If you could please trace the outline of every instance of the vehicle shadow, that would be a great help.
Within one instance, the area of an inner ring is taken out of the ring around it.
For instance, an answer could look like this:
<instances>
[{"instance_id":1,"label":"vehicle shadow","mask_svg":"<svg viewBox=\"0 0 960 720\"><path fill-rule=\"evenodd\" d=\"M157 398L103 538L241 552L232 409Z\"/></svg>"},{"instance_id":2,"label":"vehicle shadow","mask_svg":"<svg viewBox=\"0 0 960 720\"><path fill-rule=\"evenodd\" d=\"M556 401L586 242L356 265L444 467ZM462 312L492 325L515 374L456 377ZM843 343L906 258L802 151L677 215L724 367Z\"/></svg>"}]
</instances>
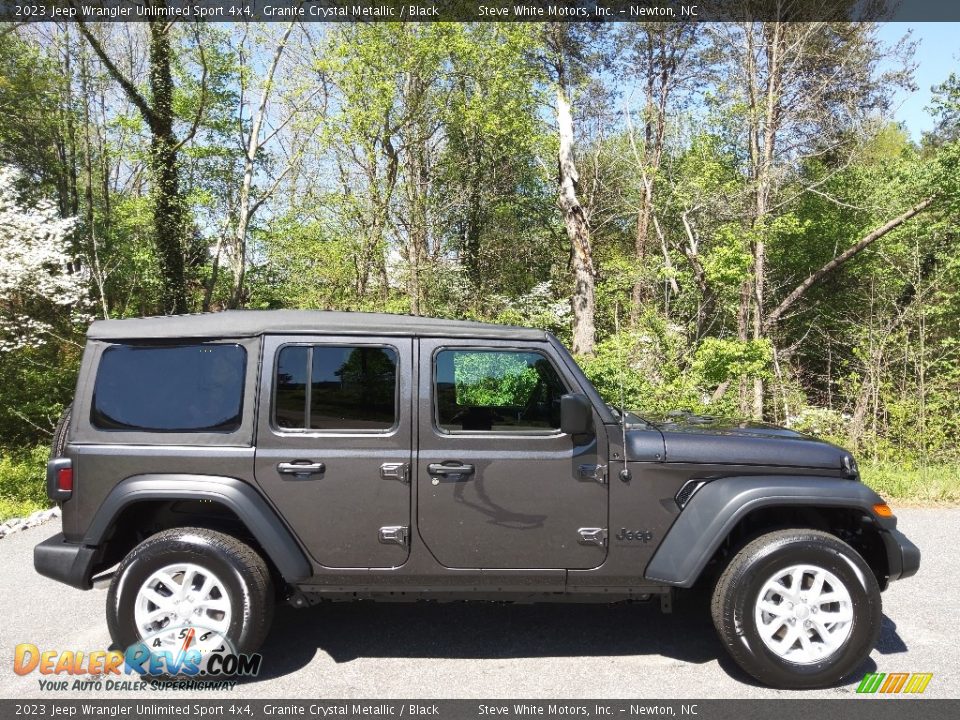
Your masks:
<instances>
[{"instance_id":1,"label":"vehicle shadow","mask_svg":"<svg viewBox=\"0 0 960 720\"><path fill-rule=\"evenodd\" d=\"M302 611L279 605L270 634L261 651L264 657L263 669L254 682L291 674L309 663L318 651L327 653L337 664L365 657L476 659L504 659L530 657L578 657L657 654L692 663L705 663L724 654L707 612L677 605L671 614L661 614L658 602L613 604L547 603L526 604L472 603L347 603L325 603Z\"/></svg>"},{"instance_id":2,"label":"vehicle shadow","mask_svg":"<svg viewBox=\"0 0 960 720\"><path fill-rule=\"evenodd\" d=\"M896 623L887 616L883 615L880 635L878 639L876 649L880 654L885 655L904 653L908 651L908 647L898 633Z\"/></svg>"},{"instance_id":3,"label":"vehicle shadow","mask_svg":"<svg viewBox=\"0 0 960 720\"><path fill-rule=\"evenodd\" d=\"M474 659L511 659L529 657L585 657L658 655L685 662L699 664L715 660L730 677L745 684L759 685L729 658L716 635L705 603L701 599L675 604L674 613L661 614L658 602L607 605L603 604L541 603L536 604L458 603L326 603L300 611L287 606L278 606L271 633L261 651L265 660L259 677L240 681L251 684L292 674L309 664L318 651L326 653L338 664L364 657ZM885 616L877 651L886 654L907 650L892 621ZM857 677L877 669L873 660L866 660Z\"/></svg>"}]
</instances>

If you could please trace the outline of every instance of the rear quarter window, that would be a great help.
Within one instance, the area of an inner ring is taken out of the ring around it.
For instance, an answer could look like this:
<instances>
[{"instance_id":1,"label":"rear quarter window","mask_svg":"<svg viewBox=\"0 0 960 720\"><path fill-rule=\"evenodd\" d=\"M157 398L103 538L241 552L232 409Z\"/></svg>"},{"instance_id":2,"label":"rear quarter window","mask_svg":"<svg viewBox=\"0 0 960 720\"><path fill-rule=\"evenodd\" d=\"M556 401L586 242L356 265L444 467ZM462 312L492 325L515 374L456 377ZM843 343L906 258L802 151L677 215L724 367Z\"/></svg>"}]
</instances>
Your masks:
<instances>
[{"instance_id":1,"label":"rear quarter window","mask_svg":"<svg viewBox=\"0 0 960 720\"><path fill-rule=\"evenodd\" d=\"M91 424L98 429L112 431L169 432L233 432L241 426L246 362L246 350L237 344L198 343L173 345L113 345L102 352L97 373L91 409Z\"/></svg>"}]
</instances>

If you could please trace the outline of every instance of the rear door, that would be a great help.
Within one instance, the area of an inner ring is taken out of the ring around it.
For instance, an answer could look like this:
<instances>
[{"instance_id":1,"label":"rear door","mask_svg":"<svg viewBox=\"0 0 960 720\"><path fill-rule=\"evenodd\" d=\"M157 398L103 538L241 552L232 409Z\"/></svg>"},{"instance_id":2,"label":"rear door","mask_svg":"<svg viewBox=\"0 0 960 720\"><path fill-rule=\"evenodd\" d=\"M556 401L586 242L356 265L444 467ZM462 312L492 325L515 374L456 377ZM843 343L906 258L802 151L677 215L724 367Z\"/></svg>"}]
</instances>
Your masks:
<instances>
[{"instance_id":1,"label":"rear door","mask_svg":"<svg viewBox=\"0 0 960 720\"><path fill-rule=\"evenodd\" d=\"M258 482L320 565L339 568L386 568L400 566L407 560L410 516L411 413L412 339L395 337L383 342L352 337L266 337L262 373L255 471Z\"/></svg>"},{"instance_id":2,"label":"rear door","mask_svg":"<svg viewBox=\"0 0 960 720\"><path fill-rule=\"evenodd\" d=\"M554 362L547 343L420 339L419 405L419 449L417 463L417 524L424 543L440 564L453 568L512 569L583 569L597 567L605 561L608 494L604 470L607 447L598 417L595 424L601 432L589 437L572 437L560 431L560 396L581 390L565 368Z\"/></svg>"}]
</instances>

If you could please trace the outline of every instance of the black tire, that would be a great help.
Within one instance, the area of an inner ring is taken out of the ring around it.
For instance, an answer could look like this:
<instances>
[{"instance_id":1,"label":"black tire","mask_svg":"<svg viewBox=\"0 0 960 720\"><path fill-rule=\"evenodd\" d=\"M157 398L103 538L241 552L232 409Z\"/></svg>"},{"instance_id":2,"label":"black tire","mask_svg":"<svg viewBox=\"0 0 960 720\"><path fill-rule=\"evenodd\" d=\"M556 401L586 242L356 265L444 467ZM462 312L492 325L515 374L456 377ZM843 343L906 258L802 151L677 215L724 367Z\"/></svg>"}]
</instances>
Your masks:
<instances>
[{"instance_id":1,"label":"black tire","mask_svg":"<svg viewBox=\"0 0 960 720\"><path fill-rule=\"evenodd\" d=\"M773 687L789 689L820 688L835 685L852 673L864 662L875 645L881 626L882 610L879 586L873 573L860 555L846 543L825 532L803 529L791 529L764 534L743 547L722 573L714 590L711 609L714 625L726 649L740 667L762 683ZM804 664L790 662L767 647L760 635L755 616L755 604L765 583L778 571L799 564L809 564L829 571L844 585L850 596L853 614L849 635L839 648L823 660Z\"/></svg>"},{"instance_id":2,"label":"black tire","mask_svg":"<svg viewBox=\"0 0 960 720\"><path fill-rule=\"evenodd\" d=\"M58 458L63 457L69 428L72 411L72 404L66 406L62 413L53 433L51 444L51 458Z\"/></svg>"},{"instance_id":3,"label":"black tire","mask_svg":"<svg viewBox=\"0 0 960 720\"><path fill-rule=\"evenodd\" d=\"M226 588L226 596L231 604L231 621L226 636L235 651L242 653L254 653L262 644L269 630L273 615L274 595L270 572L264 559L247 545L228 534L200 528L178 528L159 532L138 545L124 558L110 586L106 606L106 617L111 638L121 651L143 639L135 623L135 604L138 591L152 574L167 565L179 562L188 562L207 568L221 579Z\"/></svg>"}]
</instances>

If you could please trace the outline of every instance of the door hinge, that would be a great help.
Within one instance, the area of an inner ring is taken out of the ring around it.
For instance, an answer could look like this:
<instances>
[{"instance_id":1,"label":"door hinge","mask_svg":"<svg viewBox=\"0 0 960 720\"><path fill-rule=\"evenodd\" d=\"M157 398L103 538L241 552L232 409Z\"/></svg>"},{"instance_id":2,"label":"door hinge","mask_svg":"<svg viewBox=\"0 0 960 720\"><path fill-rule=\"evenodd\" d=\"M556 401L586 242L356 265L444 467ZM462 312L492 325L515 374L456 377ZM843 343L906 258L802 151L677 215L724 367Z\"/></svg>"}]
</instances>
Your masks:
<instances>
[{"instance_id":1,"label":"door hinge","mask_svg":"<svg viewBox=\"0 0 960 720\"><path fill-rule=\"evenodd\" d=\"M585 545L596 545L601 547L605 547L607 543L607 528L580 528L578 531L579 536L578 543Z\"/></svg>"},{"instance_id":2,"label":"door hinge","mask_svg":"<svg viewBox=\"0 0 960 720\"><path fill-rule=\"evenodd\" d=\"M380 477L383 479L397 480L403 483L408 483L410 478L409 467L407 463L388 462L384 463L380 466Z\"/></svg>"},{"instance_id":3,"label":"door hinge","mask_svg":"<svg viewBox=\"0 0 960 720\"><path fill-rule=\"evenodd\" d=\"M379 542L383 544L395 544L406 547L409 535L407 526L386 526L379 529Z\"/></svg>"},{"instance_id":4,"label":"door hinge","mask_svg":"<svg viewBox=\"0 0 960 720\"><path fill-rule=\"evenodd\" d=\"M601 484L605 484L607 479L606 473L607 469L607 465L593 465L585 464L579 466L579 479L593 481Z\"/></svg>"}]
</instances>

